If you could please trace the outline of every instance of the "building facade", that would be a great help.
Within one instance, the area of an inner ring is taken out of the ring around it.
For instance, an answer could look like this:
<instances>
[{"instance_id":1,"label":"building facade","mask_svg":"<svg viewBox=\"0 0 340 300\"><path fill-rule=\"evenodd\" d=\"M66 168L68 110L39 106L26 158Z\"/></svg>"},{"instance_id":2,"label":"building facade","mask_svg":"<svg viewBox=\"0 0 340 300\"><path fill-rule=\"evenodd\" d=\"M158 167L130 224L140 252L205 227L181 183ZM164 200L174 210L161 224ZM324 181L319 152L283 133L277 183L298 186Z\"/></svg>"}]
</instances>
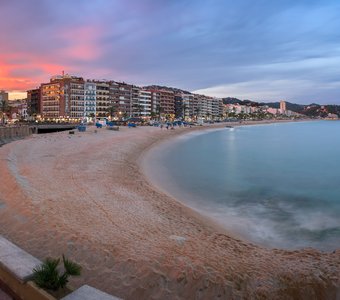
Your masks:
<instances>
[{"instance_id":1,"label":"building facade","mask_svg":"<svg viewBox=\"0 0 340 300\"><path fill-rule=\"evenodd\" d=\"M41 107L40 94L41 96L40 88L35 89L29 90L27 92L27 112L29 116L33 116L40 115L41 113Z\"/></svg>"},{"instance_id":2,"label":"building facade","mask_svg":"<svg viewBox=\"0 0 340 300\"><path fill-rule=\"evenodd\" d=\"M137 116L143 117L147 117L151 116L151 100L152 96L150 91L142 90L143 89L139 90L138 105L138 109Z\"/></svg>"},{"instance_id":3,"label":"building facade","mask_svg":"<svg viewBox=\"0 0 340 300\"><path fill-rule=\"evenodd\" d=\"M95 83L88 80L84 83L84 117L89 118L94 118L96 115L96 101L97 103L96 96L96 83Z\"/></svg>"},{"instance_id":4,"label":"building facade","mask_svg":"<svg viewBox=\"0 0 340 300\"><path fill-rule=\"evenodd\" d=\"M111 105L110 92L110 82L106 81L94 81L96 85L96 117L107 117L109 114L109 109Z\"/></svg>"},{"instance_id":5,"label":"building facade","mask_svg":"<svg viewBox=\"0 0 340 300\"><path fill-rule=\"evenodd\" d=\"M132 116L133 106L132 99L134 95L135 102L138 96L138 91L134 90L133 89L134 86L123 82L111 82L110 91L110 95L111 103L115 109L116 113L119 118L127 118Z\"/></svg>"},{"instance_id":6,"label":"building facade","mask_svg":"<svg viewBox=\"0 0 340 300\"><path fill-rule=\"evenodd\" d=\"M175 116L175 93L172 91L170 91L163 89L156 90L154 89L152 90L147 90L152 93L151 94L151 112L155 115L162 117L174 118Z\"/></svg>"}]
</instances>

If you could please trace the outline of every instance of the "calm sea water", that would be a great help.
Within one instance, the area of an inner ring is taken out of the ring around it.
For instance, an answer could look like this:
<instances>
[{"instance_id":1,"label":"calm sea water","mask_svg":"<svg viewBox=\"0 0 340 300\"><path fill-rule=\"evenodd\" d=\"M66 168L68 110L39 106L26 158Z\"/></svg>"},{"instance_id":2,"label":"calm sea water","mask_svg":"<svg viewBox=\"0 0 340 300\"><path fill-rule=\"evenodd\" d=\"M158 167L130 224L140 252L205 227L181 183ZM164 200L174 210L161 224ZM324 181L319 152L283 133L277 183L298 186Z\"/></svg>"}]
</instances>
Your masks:
<instances>
[{"instance_id":1,"label":"calm sea water","mask_svg":"<svg viewBox=\"0 0 340 300\"><path fill-rule=\"evenodd\" d=\"M294 123L248 126L189 134L163 146L161 151L153 153L153 168L158 169L151 176L162 189L203 213L213 218L230 230L253 242L271 247L293 248L312 247L329 251L340 248L340 122L330 121Z\"/></svg>"}]
</instances>

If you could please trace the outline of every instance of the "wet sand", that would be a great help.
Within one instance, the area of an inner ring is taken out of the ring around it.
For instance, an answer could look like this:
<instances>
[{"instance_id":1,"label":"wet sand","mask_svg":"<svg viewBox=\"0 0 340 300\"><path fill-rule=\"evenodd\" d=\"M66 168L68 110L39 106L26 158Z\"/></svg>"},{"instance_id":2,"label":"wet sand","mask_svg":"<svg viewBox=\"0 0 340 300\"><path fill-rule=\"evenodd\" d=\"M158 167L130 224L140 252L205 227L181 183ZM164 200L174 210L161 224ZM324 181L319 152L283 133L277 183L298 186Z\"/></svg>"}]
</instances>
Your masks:
<instances>
[{"instance_id":1,"label":"wet sand","mask_svg":"<svg viewBox=\"0 0 340 300\"><path fill-rule=\"evenodd\" d=\"M174 199L156 189L145 177L141 171L140 164L142 154L162 141L179 134L200 128L170 130L148 127L141 127L133 129L123 128L118 132L101 129L96 132L93 128L84 133L70 135L66 132L35 136L3 146L0 150L0 233L40 259L65 253L83 266L83 275L71 283L76 286L86 283L125 299L337 299L340 294L340 249L331 253L324 253L311 249L292 251L264 248L242 240L225 231Z\"/></svg>"}]
</instances>

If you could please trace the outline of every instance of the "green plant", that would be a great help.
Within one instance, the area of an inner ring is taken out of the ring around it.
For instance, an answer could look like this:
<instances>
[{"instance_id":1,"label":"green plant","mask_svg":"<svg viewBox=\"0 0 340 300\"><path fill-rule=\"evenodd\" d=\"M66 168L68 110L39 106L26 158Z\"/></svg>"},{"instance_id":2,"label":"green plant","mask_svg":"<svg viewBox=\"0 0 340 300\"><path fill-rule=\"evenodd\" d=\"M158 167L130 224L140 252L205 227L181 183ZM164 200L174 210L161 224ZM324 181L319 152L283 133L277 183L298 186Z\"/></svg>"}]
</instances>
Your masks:
<instances>
[{"instance_id":1,"label":"green plant","mask_svg":"<svg viewBox=\"0 0 340 300\"><path fill-rule=\"evenodd\" d=\"M33 270L34 278L34 282L40 287L46 289L55 291L66 286L69 280L68 280L70 276L80 276L81 272L81 266L74 262L66 258L63 254L62 257L63 265L64 269L62 273L58 268L60 262L60 258L55 259L53 258L46 258L42 265L34 269Z\"/></svg>"}]
</instances>

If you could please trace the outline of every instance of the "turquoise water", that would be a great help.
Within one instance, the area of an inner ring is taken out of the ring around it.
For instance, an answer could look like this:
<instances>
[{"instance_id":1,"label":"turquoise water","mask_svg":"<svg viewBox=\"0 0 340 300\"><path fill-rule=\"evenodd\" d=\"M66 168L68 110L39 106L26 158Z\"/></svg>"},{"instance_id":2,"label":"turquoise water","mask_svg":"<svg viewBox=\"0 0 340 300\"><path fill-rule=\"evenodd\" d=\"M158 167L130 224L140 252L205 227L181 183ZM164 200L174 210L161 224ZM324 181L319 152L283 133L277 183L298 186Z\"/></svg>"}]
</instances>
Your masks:
<instances>
[{"instance_id":1,"label":"turquoise water","mask_svg":"<svg viewBox=\"0 0 340 300\"><path fill-rule=\"evenodd\" d=\"M340 247L340 122L330 121L275 124L237 127L231 130L227 128L190 134L164 146L158 154L153 155L153 163L159 171L156 180L162 189L214 219L230 230L249 240L266 246L293 249L311 247L329 251Z\"/></svg>"}]
</instances>

